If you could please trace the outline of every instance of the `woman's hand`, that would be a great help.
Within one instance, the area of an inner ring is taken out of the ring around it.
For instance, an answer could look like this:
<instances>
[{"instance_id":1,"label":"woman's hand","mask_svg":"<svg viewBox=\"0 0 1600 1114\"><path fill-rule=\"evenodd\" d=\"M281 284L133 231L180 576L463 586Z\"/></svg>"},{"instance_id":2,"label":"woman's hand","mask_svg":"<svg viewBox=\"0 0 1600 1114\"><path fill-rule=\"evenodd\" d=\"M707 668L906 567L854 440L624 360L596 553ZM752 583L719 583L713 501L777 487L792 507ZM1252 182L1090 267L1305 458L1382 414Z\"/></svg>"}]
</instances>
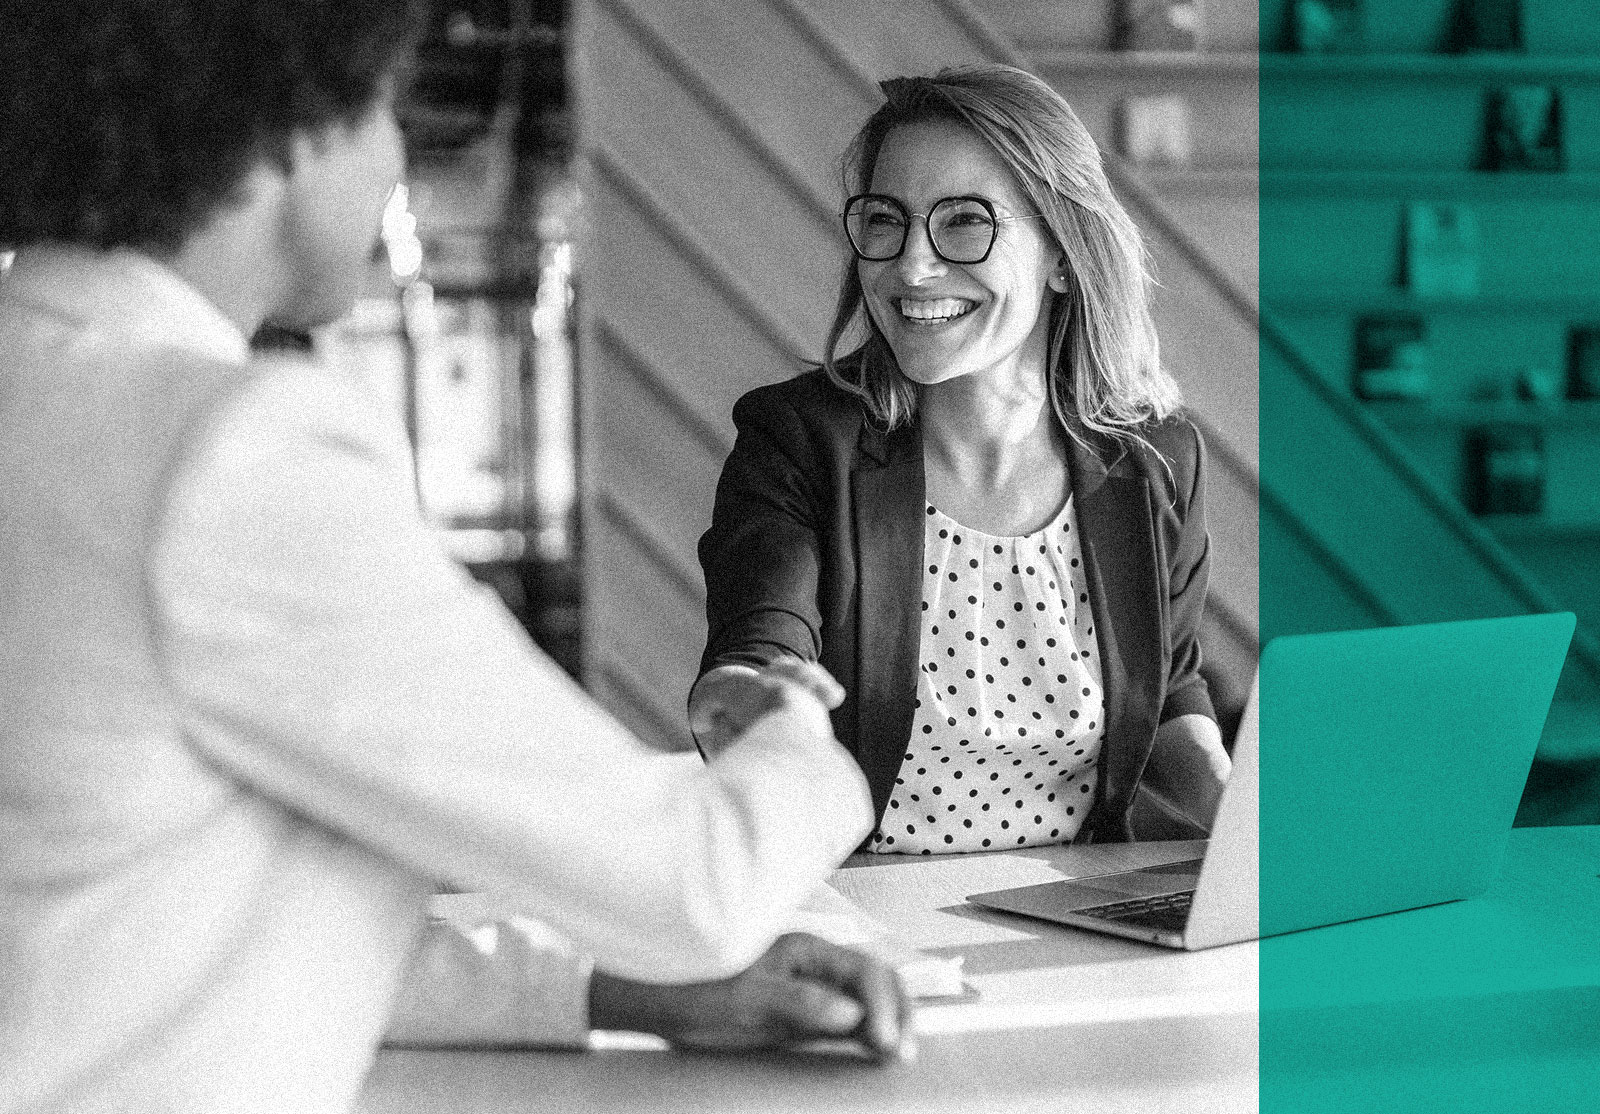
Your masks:
<instances>
[{"instance_id":1,"label":"woman's hand","mask_svg":"<svg viewBox=\"0 0 1600 1114\"><path fill-rule=\"evenodd\" d=\"M730 978L703 983L663 985L634 982L595 972L590 987L591 1026L598 1029L619 1029L655 1033L677 1046L713 1050L742 1050L793 1045L824 1039L851 1039L859 1042L869 1055L881 1059L908 1059L913 1055L909 1003L895 973L885 965L862 954L801 932L783 936L747 970Z\"/></svg>"},{"instance_id":2,"label":"woman's hand","mask_svg":"<svg viewBox=\"0 0 1600 1114\"><path fill-rule=\"evenodd\" d=\"M700 678L691 692L689 704L689 724L699 746L708 759L718 753L763 716L780 708L787 700L810 698L821 702L825 709L837 707L844 695L843 689L821 665L785 655L760 670L744 665L731 664L715 667Z\"/></svg>"},{"instance_id":3,"label":"woman's hand","mask_svg":"<svg viewBox=\"0 0 1600 1114\"><path fill-rule=\"evenodd\" d=\"M1148 796L1163 809L1209 832L1215 816L1222 791L1231 770L1231 761L1223 747L1220 729L1208 716L1187 713L1167 721L1158 728L1143 786Z\"/></svg>"}]
</instances>

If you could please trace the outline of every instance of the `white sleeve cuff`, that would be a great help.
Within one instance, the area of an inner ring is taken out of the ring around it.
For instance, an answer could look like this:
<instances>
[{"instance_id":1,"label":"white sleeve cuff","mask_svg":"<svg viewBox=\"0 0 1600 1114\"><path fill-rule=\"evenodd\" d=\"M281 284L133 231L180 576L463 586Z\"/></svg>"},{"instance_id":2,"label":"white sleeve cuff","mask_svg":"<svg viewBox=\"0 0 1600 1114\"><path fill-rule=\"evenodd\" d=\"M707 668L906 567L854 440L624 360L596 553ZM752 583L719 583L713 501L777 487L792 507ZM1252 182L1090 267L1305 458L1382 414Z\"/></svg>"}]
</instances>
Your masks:
<instances>
[{"instance_id":1,"label":"white sleeve cuff","mask_svg":"<svg viewBox=\"0 0 1600 1114\"><path fill-rule=\"evenodd\" d=\"M544 924L504 907L486 894L436 895L432 911L400 989L385 1040L386 1044L419 1047L505 1047L534 1046L585 1047L589 1028L588 1000L593 961Z\"/></svg>"}]
</instances>

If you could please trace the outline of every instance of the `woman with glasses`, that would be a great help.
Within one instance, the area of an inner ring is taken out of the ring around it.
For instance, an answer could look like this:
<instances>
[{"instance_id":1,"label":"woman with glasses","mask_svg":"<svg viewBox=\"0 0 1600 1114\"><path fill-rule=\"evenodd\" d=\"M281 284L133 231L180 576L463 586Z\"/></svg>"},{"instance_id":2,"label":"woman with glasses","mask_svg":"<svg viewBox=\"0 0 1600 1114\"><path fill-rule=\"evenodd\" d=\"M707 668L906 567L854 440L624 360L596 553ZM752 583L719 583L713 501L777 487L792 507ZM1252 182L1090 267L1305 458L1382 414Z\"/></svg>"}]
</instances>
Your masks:
<instances>
[{"instance_id":1,"label":"woman with glasses","mask_svg":"<svg viewBox=\"0 0 1600 1114\"><path fill-rule=\"evenodd\" d=\"M1200 666L1197 637L1208 575L1203 446L1157 353L1143 240L1109 188L1096 146L1067 103L1041 80L1008 66L977 65L883 83L887 99L858 133L845 158L853 192L842 211L852 253L820 369L746 395L734 409L739 438L721 476L712 526L699 543L708 594L709 639L689 710L701 749L712 754L745 723L770 675L817 661L845 687L834 728L866 773L878 819L868 850L917 854L994 850L1088 838L1141 838L1204 833L1229 767Z\"/></svg>"}]
</instances>

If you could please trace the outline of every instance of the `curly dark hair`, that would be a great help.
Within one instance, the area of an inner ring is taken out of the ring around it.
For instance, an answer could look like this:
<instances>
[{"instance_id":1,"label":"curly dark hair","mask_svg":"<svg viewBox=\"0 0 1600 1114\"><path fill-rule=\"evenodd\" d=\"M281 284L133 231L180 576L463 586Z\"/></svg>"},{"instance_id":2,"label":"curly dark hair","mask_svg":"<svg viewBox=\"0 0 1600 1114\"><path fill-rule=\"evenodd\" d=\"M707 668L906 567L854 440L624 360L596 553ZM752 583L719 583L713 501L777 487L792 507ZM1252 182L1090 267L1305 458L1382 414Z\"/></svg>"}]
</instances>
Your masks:
<instances>
[{"instance_id":1,"label":"curly dark hair","mask_svg":"<svg viewBox=\"0 0 1600 1114\"><path fill-rule=\"evenodd\" d=\"M6 0L0 7L0 245L14 247L45 240L101 248L130 247L159 252L175 251L227 201L255 160L267 158L283 164L294 133L361 119L390 75L408 58L426 17L422 0Z\"/></svg>"}]
</instances>

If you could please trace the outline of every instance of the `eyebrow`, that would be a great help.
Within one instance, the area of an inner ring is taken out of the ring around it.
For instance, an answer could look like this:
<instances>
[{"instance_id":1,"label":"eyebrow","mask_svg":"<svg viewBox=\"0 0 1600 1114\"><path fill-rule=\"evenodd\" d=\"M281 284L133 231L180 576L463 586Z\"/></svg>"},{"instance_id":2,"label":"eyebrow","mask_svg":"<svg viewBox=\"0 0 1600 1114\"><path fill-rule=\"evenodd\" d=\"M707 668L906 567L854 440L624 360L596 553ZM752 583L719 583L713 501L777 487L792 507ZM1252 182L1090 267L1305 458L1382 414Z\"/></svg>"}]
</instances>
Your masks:
<instances>
[{"instance_id":1,"label":"eyebrow","mask_svg":"<svg viewBox=\"0 0 1600 1114\"><path fill-rule=\"evenodd\" d=\"M1002 214L1015 215L1013 207L1006 202L986 194L971 192L963 192L942 195L933 199L929 209L944 201L962 199L983 200ZM920 212L905 197L880 189L872 189L869 193L894 199L914 213Z\"/></svg>"}]
</instances>

